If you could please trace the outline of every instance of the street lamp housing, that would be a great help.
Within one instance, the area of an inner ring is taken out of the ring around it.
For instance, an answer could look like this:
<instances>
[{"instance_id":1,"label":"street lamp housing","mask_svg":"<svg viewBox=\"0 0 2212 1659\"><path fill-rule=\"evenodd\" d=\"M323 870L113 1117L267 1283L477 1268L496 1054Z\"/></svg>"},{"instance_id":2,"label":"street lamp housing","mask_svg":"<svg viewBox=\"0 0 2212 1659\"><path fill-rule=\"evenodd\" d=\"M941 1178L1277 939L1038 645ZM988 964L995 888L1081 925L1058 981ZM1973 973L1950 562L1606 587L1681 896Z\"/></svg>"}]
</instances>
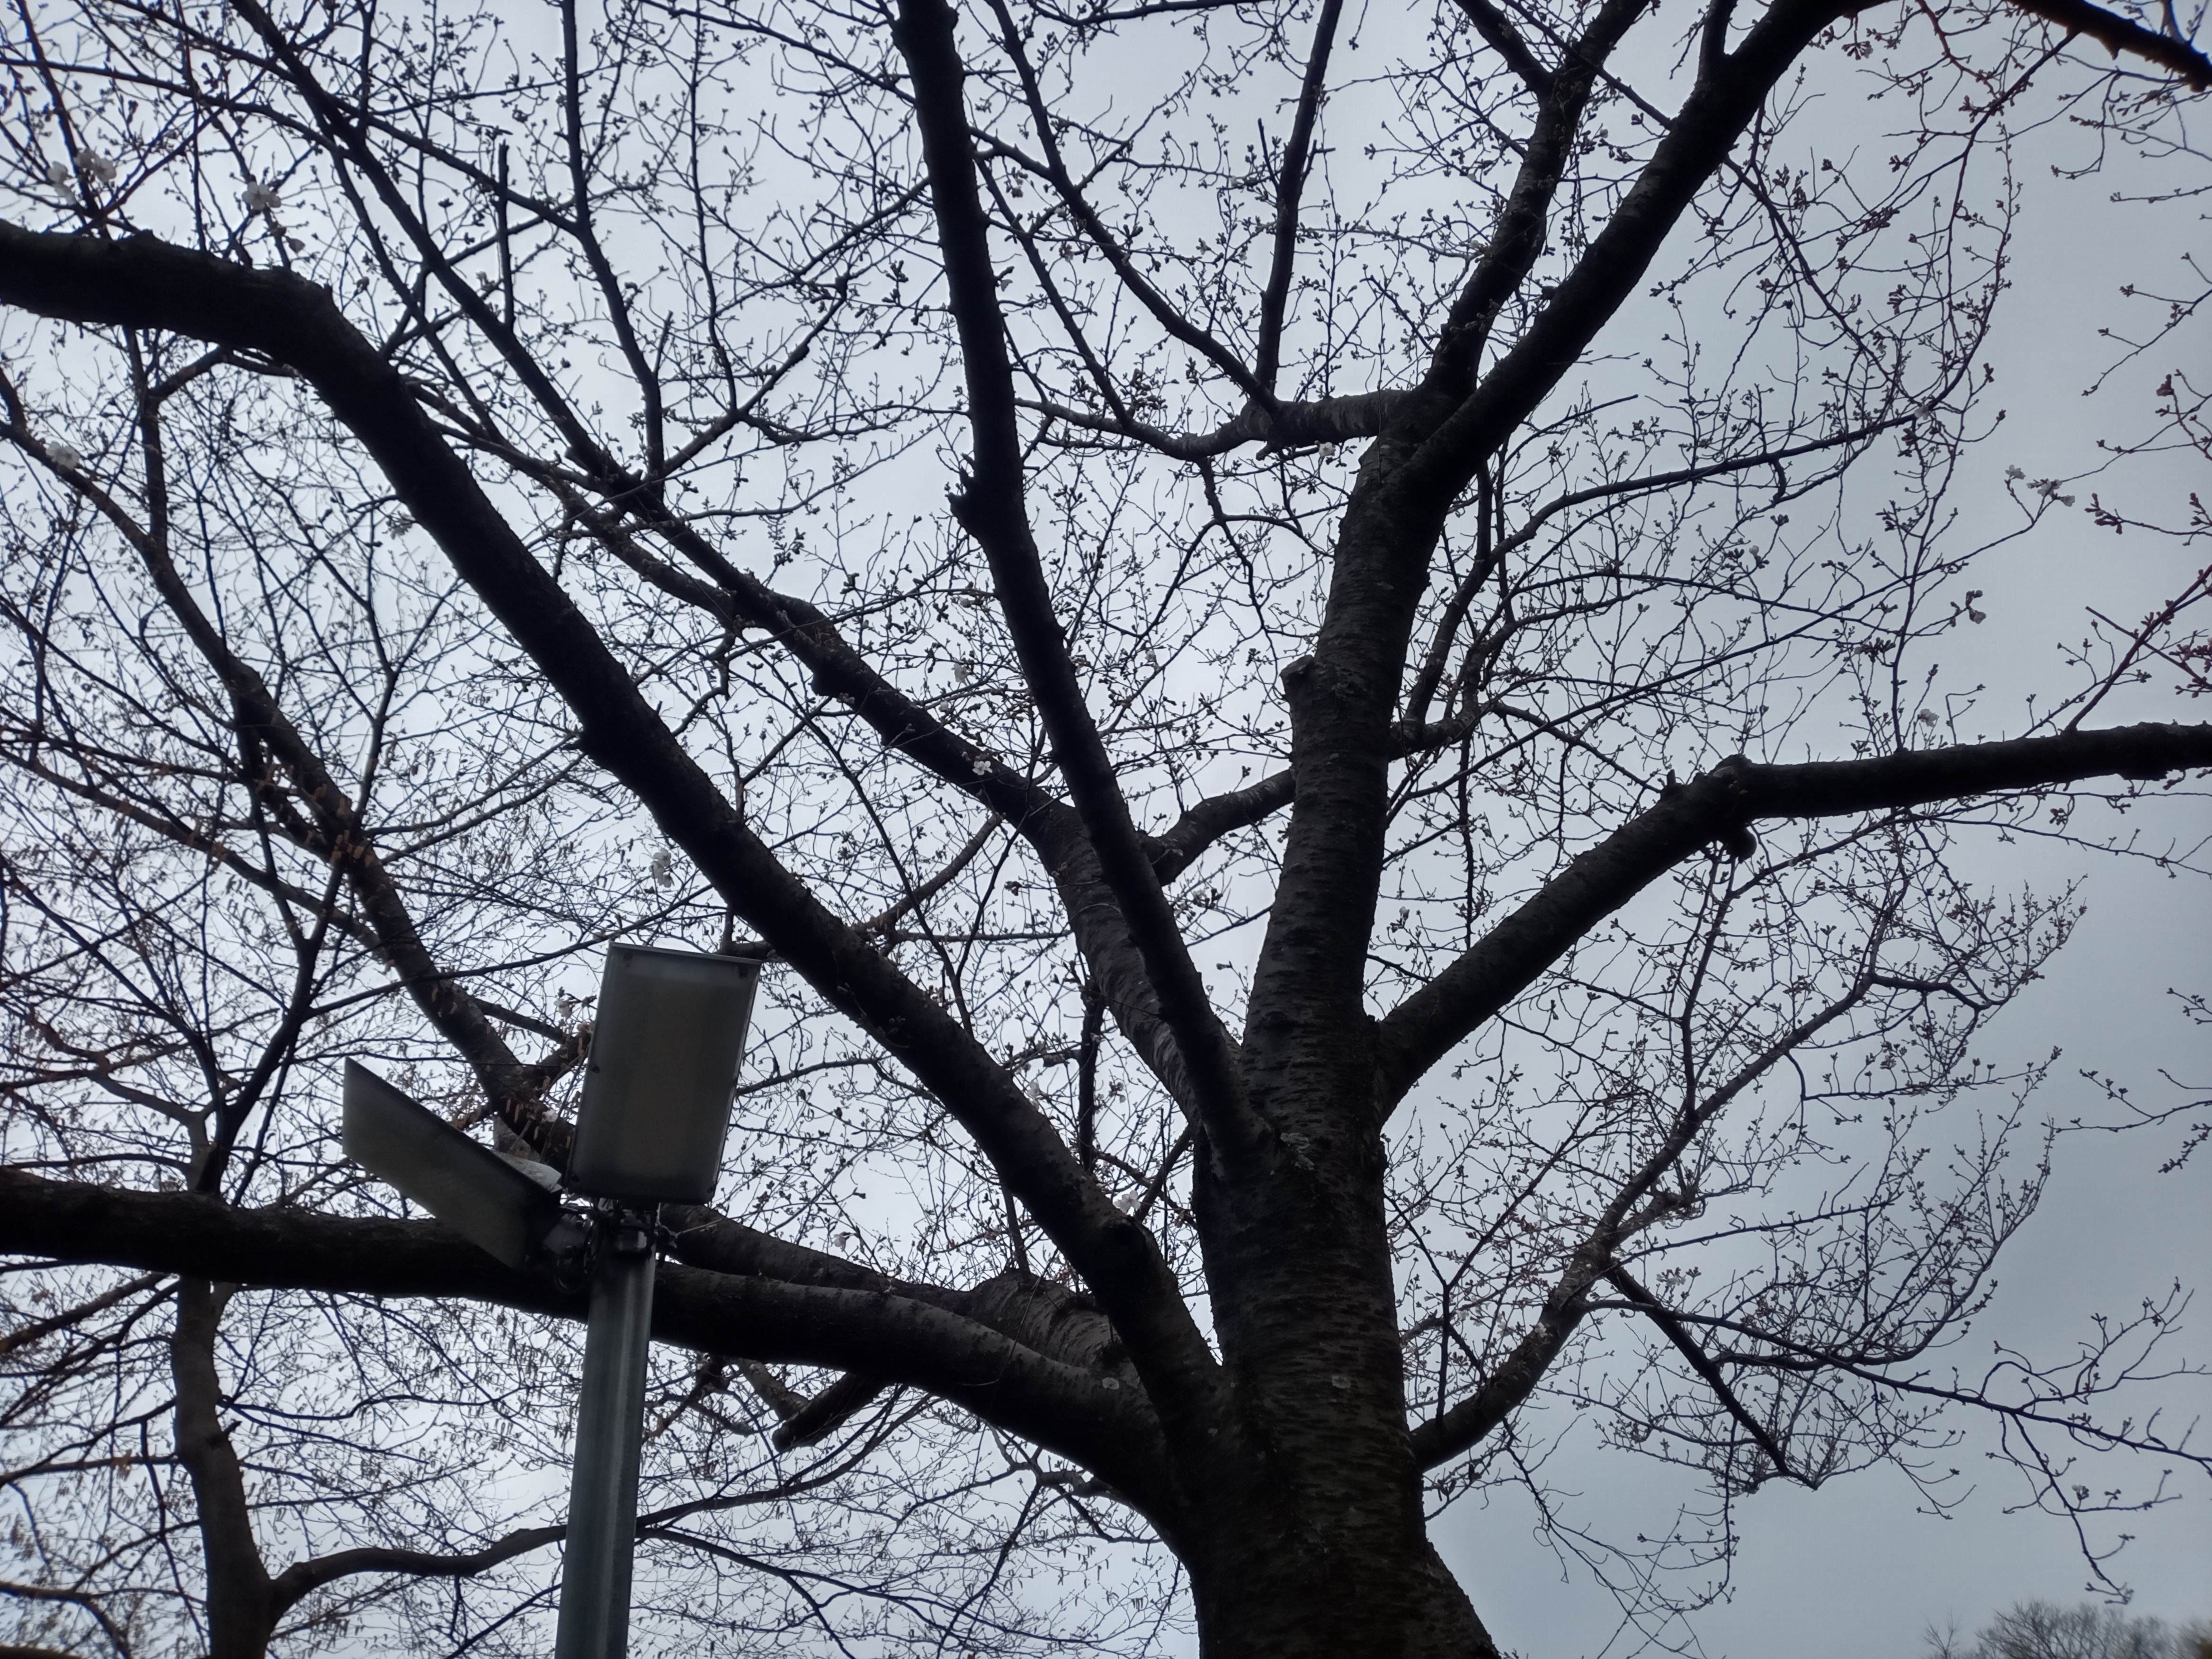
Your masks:
<instances>
[{"instance_id":1,"label":"street lamp housing","mask_svg":"<svg viewBox=\"0 0 2212 1659\"><path fill-rule=\"evenodd\" d=\"M714 1194L761 964L757 959L617 944L608 951L566 1183L578 1193L638 1203L707 1202Z\"/></svg>"},{"instance_id":2,"label":"street lamp housing","mask_svg":"<svg viewBox=\"0 0 2212 1659\"><path fill-rule=\"evenodd\" d=\"M761 964L757 958L617 944L606 960L565 1187L599 1200L588 1218L562 1206L546 1166L491 1152L351 1060L346 1065L343 1139L348 1154L511 1267L589 1266L592 1289L555 1659L621 1659L626 1650L638 1468L654 1276L656 1210L662 1202L704 1202L713 1196Z\"/></svg>"}]
</instances>

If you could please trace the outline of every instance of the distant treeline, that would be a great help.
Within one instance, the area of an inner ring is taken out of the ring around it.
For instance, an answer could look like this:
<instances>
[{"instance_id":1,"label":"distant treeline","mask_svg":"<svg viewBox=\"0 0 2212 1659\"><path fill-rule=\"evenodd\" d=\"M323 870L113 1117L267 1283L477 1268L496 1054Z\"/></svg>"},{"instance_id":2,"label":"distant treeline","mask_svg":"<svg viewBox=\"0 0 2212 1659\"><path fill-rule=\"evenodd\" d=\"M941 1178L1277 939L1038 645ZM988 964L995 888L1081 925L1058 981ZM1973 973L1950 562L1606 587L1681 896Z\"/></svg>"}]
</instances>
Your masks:
<instances>
[{"instance_id":1,"label":"distant treeline","mask_svg":"<svg viewBox=\"0 0 2212 1659\"><path fill-rule=\"evenodd\" d=\"M2177 1628L2154 1618L2129 1618L2114 1607L2086 1603L2069 1608L2040 1601L2021 1603L1998 1615L1970 1641L1954 1628L1929 1631L1925 1659L2212 1659L2212 1620L2192 1620Z\"/></svg>"}]
</instances>

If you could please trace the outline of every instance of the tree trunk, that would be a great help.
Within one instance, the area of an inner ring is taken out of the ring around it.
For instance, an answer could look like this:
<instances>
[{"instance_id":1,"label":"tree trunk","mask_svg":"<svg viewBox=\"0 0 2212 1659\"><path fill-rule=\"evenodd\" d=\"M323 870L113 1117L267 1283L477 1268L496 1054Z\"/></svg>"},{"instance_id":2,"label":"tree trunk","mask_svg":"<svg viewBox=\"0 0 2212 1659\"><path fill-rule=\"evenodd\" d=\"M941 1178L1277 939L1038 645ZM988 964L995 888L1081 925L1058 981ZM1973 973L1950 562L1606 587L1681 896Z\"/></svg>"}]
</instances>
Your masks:
<instances>
[{"instance_id":1,"label":"tree trunk","mask_svg":"<svg viewBox=\"0 0 2212 1659\"><path fill-rule=\"evenodd\" d=\"M1191 1562L1193 1589L1203 1659L1494 1659L1498 1653L1466 1595L1424 1535L1372 1523L1364 1514L1337 1517L1271 1504L1260 1496L1240 1516L1224 1510L1201 1562Z\"/></svg>"},{"instance_id":2,"label":"tree trunk","mask_svg":"<svg viewBox=\"0 0 2212 1659\"><path fill-rule=\"evenodd\" d=\"M220 1420L221 1389L213 1357L221 1315L232 1288L187 1279L179 1284L177 1322L171 1345L172 1370L176 1389L175 1435L176 1451L192 1483L206 1567L206 1616L210 1659L264 1659L275 1623L276 1611L271 1583L253 1534L240 1464Z\"/></svg>"},{"instance_id":3,"label":"tree trunk","mask_svg":"<svg viewBox=\"0 0 2212 1659\"><path fill-rule=\"evenodd\" d=\"M1324 1105L1329 1093L1364 1069L1364 1045L1353 1041L1320 1091L1279 1091L1262 1097L1282 1135L1264 1176L1223 1186L1200 1170L1194 1192L1223 1356L1232 1379L1235 1421L1219 1430L1186 1499L1195 1522L1181 1544L1190 1571L1205 1658L1497 1659L1497 1650L1466 1595L1434 1551L1424 1517L1422 1474L1407 1425L1407 1401L1387 1231L1381 1135Z\"/></svg>"}]
</instances>

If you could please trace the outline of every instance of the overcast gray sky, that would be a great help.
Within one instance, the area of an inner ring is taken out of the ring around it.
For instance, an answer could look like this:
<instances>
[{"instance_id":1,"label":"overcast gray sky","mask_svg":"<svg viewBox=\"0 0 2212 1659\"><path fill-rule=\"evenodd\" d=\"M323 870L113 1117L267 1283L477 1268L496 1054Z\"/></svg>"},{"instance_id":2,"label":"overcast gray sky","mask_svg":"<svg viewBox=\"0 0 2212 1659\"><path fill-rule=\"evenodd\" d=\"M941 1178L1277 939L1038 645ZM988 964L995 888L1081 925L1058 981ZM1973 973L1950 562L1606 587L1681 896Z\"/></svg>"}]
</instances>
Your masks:
<instances>
[{"instance_id":1,"label":"overcast gray sky","mask_svg":"<svg viewBox=\"0 0 2212 1659\"><path fill-rule=\"evenodd\" d=\"M1923 1628L1952 1615L1970 1629L2015 1600L2083 1600L2087 1575L2066 1524L2038 1513L2003 1514L2025 1494L2018 1478L1984 1463L1978 1492L1954 1520L1920 1515L1911 1485L1891 1469L1849 1477L1816 1493L1775 1486L1746 1502L1733 1600L1699 1616L1695 1627L1706 1654L1832 1659L1919 1655ZM2171 295L2203 290L2181 254L2203 244L2201 206L2154 211L2108 199L2117 189L2144 190L2156 169L2062 184L2050 165L2079 159L2081 135L2058 128L2023 146L2027 210L1994 356L2002 402L2014 413L1961 478L1961 533L1996 533L2018 517L2001 492L2007 465L2035 477L2077 475L2097 463L2094 443L2118 419L2146 420L2152 390L2168 370L2212 367L2212 331L2204 319L2122 372L2103 398L2085 401L2081 390L2119 351L2098 329L2129 332L2153 308L2124 307L2117 290L2130 281ZM1985 837L1962 848L1961 871L1998 887L2082 876L2088 917L2047 978L1999 1017L1978 1051L2001 1062L2064 1048L2035 1115L2065 1119L2092 1103L2082 1066L2118 1075L2149 1099L2161 1066L2212 1095L2212 1033L2187 1024L2164 990L2212 985L2212 882L2062 847L2003 847ZM2212 1263L2212 1147L2173 1174L2157 1173L2183 1139L2174 1127L2124 1136L2069 1136L2040 1211L2001 1262L1998 1299L1956 1357L1978 1360L1996 1339L2049 1358L2066 1356L2095 1311L2125 1314L2179 1278L2202 1285ZM2087 605L2132 623L2212 558L2212 550L2095 530L2084 510L2089 483L2076 508L1988 556L1989 627L1961 631L1949 681L1985 682L1990 730L2017 731L2023 694L2072 684L2056 646L2081 635ZM1454 1513L1441 1528L1447 1553L1502 1645L1534 1659L1598 1654L1614 1632L1607 1600L1533 1541L1528 1514L1502 1506ZM2212 1491L2177 1470L2178 1501L2126 1523L2136 1537L2112 1570L2136 1592L2132 1611L2173 1620L2212 1617ZM1582 1451L1556 1466L1561 1486L1631 1503L1689 1496L1689 1487L1639 1474L1626 1457ZM2212 495L2199 459L2177 456L2130 499L2178 523L2191 490ZM2212 817L2199 799L2131 823L2185 841L2212 834ZM2166 1389L2166 1425L2212 1414L2212 1384L2199 1377ZM2212 1362L2212 1288L2207 1288L2172 1353ZM2163 682L2160 701L2114 712L2114 718L2205 718L2209 711L2175 704ZM1956 1463L1972 1470L1992 1437L1960 1414L1972 1437Z\"/></svg>"},{"instance_id":2,"label":"overcast gray sky","mask_svg":"<svg viewBox=\"0 0 2212 1659\"><path fill-rule=\"evenodd\" d=\"M2002 1514L2023 1494L2018 1477L1986 1465L1978 1491L1957 1518L1942 1521L1916 1512L1917 1496L1904 1477L1887 1468L1846 1478L1815 1492L1775 1486L1744 1503L1734 1600L1697 1619L1705 1652L1747 1659L1767 1653L1830 1659L1918 1655L1923 1626L1953 1614L1969 1627L2017 1599L2081 1600L2087 1575L2064 1523L2035 1513ZM2179 1136L2155 1129L2138 1136L2073 1138L2039 1214L2010 1249L1996 1304L1959 1352L1984 1356L1988 1336L2051 1356L2067 1353L2094 1310L2124 1312L2179 1275L2201 1280L2212 1249L2212 1164L2201 1157L2174 1175L2155 1173ZM2203 885L2106 863L2091 873L2088 919L2051 975L2002 1016L1984 1052L2065 1046L2045 1106L2082 1097L2075 1065L2111 1066L2151 1085L2154 1059L2212 1074L2203 1040L2143 995L2144 988L2203 981L2212 917ZM1503 1505L1455 1512L1442 1528L1447 1553L1502 1645L1534 1659L1598 1653L1614 1632L1610 1602L1582 1575L1567 1575L1532 1538L1526 1512ZM2115 1566L2137 1593L2134 1610L2170 1619L2212 1616L2212 1508L2202 1480L2180 1480L2180 1501L2129 1522L2138 1536ZM1653 1479L1621 1455L1583 1454L1558 1466L1559 1485L1589 1493L1685 1494L1686 1485ZM2204 1358L2212 1301L2200 1300L2178 1351ZM2212 1392L2201 1382L2171 1391L2189 1415L2212 1415ZM1957 1462L1969 1469L1992 1437L1978 1427Z\"/></svg>"}]
</instances>

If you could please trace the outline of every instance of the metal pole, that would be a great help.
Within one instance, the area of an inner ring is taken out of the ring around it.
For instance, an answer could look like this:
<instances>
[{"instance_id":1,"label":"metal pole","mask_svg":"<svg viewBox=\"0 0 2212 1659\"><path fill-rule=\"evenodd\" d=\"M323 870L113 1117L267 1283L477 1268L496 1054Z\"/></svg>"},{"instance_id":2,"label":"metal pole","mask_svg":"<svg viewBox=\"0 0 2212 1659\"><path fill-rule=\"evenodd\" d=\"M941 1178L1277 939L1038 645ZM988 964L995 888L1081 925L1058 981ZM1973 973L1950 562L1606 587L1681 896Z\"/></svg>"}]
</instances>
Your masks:
<instances>
[{"instance_id":1,"label":"metal pole","mask_svg":"<svg viewBox=\"0 0 2212 1659\"><path fill-rule=\"evenodd\" d=\"M638 1486L639 1455L654 1273L653 1211L627 1207L601 1217L598 1226L558 1623L556 1659L625 1659Z\"/></svg>"}]
</instances>

